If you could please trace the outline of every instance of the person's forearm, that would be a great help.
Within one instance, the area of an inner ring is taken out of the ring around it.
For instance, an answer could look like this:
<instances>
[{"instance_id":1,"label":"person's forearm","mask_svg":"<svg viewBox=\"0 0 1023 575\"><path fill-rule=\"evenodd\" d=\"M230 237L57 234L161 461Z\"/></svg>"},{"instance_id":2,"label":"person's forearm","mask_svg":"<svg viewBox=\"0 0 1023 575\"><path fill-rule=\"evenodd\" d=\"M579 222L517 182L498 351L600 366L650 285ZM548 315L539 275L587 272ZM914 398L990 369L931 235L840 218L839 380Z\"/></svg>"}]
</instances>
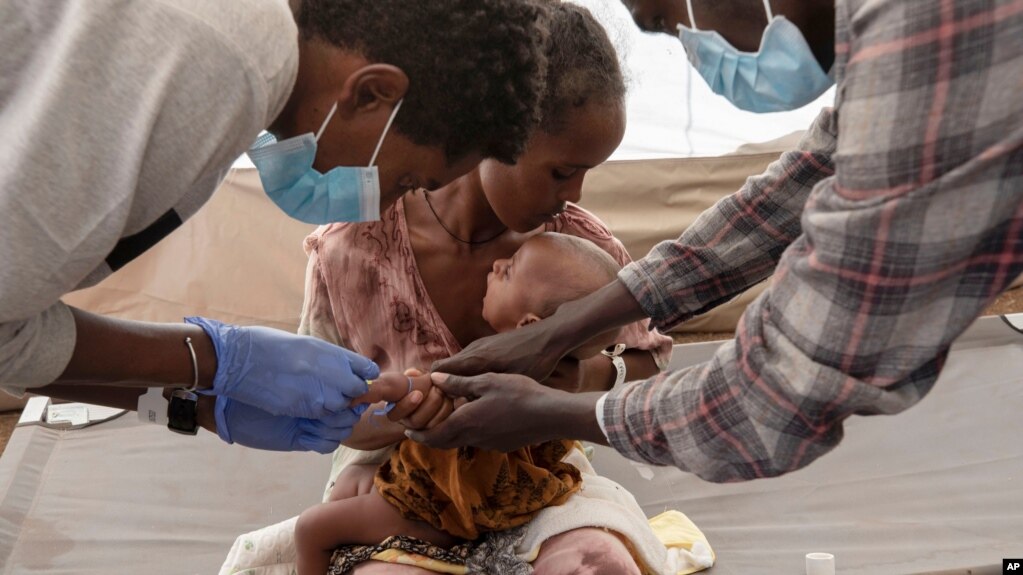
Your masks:
<instances>
[{"instance_id":1,"label":"person's forearm","mask_svg":"<svg viewBox=\"0 0 1023 575\"><path fill-rule=\"evenodd\" d=\"M555 326L552 344L560 346L563 355L595 336L645 318L642 308L625 285L617 280L586 297L560 306L555 314L545 321L551 321Z\"/></svg>"},{"instance_id":2,"label":"person's forearm","mask_svg":"<svg viewBox=\"0 0 1023 575\"><path fill-rule=\"evenodd\" d=\"M76 384L52 384L41 388L31 389L33 393L59 399L129 410L137 410L138 398L147 390L143 388L102 385Z\"/></svg>"},{"instance_id":3,"label":"person's forearm","mask_svg":"<svg viewBox=\"0 0 1023 575\"><path fill-rule=\"evenodd\" d=\"M795 150L784 154L760 175L749 178L740 190L722 199L706 211L676 240L660 242L644 257L625 267L618 277L638 299L645 314L651 318L653 326L664 332L693 317L727 302L773 273L782 254L801 234L804 208L809 194L816 184L834 175L833 156L837 147L837 116L829 109L824 109Z\"/></svg>"},{"instance_id":4,"label":"person's forearm","mask_svg":"<svg viewBox=\"0 0 1023 575\"><path fill-rule=\"evenodd\" d=\"M617 378L617 371L612 363L612 359L601 354L582 361L584 372L581 392L607 391L612 388ZM625 351L621 356L625 363L626 369L626 381L645 379L659 373L656 363L651 352L639 349L631 349Z\"/></svg>"},{"instance_id":5,"label":"person's forearm","mask_svg":"<svg viewBox=\"0 0 1023 575\"><path fill-rule=\"evenodd\" d=\"M52 384L41 388L33 389L33 393L65 400L99 405L132 411L136 411L139 397L146 392L146 388L112 386L107 385L69 384ZM216 434L216 426L214 414L215 397L200 395L197 406L197 421L200 426Z\"/></svg>"},{"instance_id":6,"label":"person's forearm","mask_svg":"<svg viewBox=\"0 0 1023 575\"><path fill-rule=\"evenodd\" d=\"M55 383L69 385L94 384L111 384L132 387L191 386L194 380L193 363L190 351L185 342L186 337L190 338L195 351L199 369L199 389L211 388L217 365L216 354L212 343L202 328L187 324L163 324L136 322L105 317L72 308L76 325L76 343L73 357L63 373Z\"/></svg>"},{"instance_id":7,"label":"person's forearm","mask_svg":"<svg viewBox=\"0 0 1023 575\"><path fill-rule=\"evenodd\" d=\"M596 404L604 392L577 393L555 392L551 401L546 400L537 408L543 412L537 420L546 427L545 435L548 440L567 439L586 441L603 445L609 445L607 440L597 421L596 414Z\"/></svg>"},{"instance_id":8,"label":"person's forearm","mask_svg":"<svg viewBox=\"0 0 1023 575\"><path fill-rule=\"evenodd\" d=\"M622 356L625 362L627 370L626 375L626 381L632 381L652 377L660 372L656 362L651 351L635 350L627 350Z\"/></svg>"}]
</instances>

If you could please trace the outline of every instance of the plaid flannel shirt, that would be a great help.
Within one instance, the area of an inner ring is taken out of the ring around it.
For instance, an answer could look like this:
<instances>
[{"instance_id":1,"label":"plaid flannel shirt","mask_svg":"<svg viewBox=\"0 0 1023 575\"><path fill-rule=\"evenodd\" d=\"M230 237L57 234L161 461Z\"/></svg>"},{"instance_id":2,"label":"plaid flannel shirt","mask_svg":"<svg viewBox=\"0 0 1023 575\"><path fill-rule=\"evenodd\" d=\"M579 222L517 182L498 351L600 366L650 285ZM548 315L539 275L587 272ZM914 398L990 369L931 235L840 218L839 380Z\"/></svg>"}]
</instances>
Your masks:
<instances>
[{"instance_id":1,"label":"plaid flannel shirt","mask_svg":"<svg viewBox=\"0 0 1023 575\"><path fill-rule=\"evenodd\" d=\"M821 114L796 151L786 154L733 195L720 201L675 242L664 242L619 275L658 328L667 329L726 300L774 272L769 289L748 308L735 336L707 363L612 390L604 399L602 420L612 446L633 459L678 467L719 483L774 476L806 466L841 441L844 420L851 415L894 414L915 405L932 387L954 340L1023 269L1023 0L840 0L836 2L836 105Z\"/></svg>"}]
</instances>

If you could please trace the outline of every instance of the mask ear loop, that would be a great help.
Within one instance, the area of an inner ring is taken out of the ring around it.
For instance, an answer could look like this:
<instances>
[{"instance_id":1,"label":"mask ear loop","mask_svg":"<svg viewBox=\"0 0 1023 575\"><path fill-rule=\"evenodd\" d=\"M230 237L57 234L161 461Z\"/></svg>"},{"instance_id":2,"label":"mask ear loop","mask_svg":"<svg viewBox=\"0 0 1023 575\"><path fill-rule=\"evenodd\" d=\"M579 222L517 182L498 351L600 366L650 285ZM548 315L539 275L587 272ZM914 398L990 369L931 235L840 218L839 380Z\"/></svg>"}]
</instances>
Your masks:
<instances>
[{"instance_id":1,"label":"mask ear loop","mask_svg":"<svg viewBox=\"0 0 1023 575\"><path fill-rule=\"evenodd\" d=\"M693 121L692 82L692 69L693 65L686 59L686 79L687 101L687 121L684 132L690 156L693 156L695 152L691 138L691 132ZM694 31L699 30L696 25L693 15L692 0L686 0L687 11L691 27ZM680 36L684 26L680 22L677 26Z\"/></svg>"},{"instance_id":2,"label":"mask ear loop","mask_svg":"<svg viewBox=\"0 0 1023 575\"><path fill-rule=\"evenodd\" d=\"M688 148L688 153L690 157L695 156L695 149L692 142L691 133L693 126L693 100L692 77L692 72L693 64L686 59L684 61L686 65L686 81L687 115L686 124L684 128L684 134Z\"/></svg>"},{"instance_id":3,"label":"mask ear loop","mask_svg":"<svg viewBox=\"0 0 1023 575\"><path fill-rule=\"evenodd\" d=\"M688 16L690 21L690 27L694 30L700 30L697 26L693 15L692 0L686 0ZM681 26L681 24L678 25Z\"/></svg>"},{"instance_id":4,"label":"mask ear loop","mask_svg":"<svg viewBox=\"0 0 1023 575\"><path fill-rule=\"evenodd\" d=\"M771 8L769 0L763 0L767 17L767 22L769 25L774 18L773 13Z\"/></svg>"},{"instance_id":5,"label":"mask ear loop","mask_svg":"<svg viewBox=\"0 0 1023 575\"><path fill-rule=\"evenodd\" d=\"M326 118L322 124L320 128L315 135L315 140L318 144L318 140L319 140L336 111L338 107L338 103L335 101Z\"/></svg>"},{"instance_id":6,"label":"mask ear loop","mask_svg":"<svg viewBox=\"0 0 1023 575\"><path fill-rule=\"evenodd\" d=\"M376 163L376 159L384 141L396 116L402 105L404 99L401 99L395 106L386 125L369 163L369 167L373 167Z\"/></svg>"}]
</instances>

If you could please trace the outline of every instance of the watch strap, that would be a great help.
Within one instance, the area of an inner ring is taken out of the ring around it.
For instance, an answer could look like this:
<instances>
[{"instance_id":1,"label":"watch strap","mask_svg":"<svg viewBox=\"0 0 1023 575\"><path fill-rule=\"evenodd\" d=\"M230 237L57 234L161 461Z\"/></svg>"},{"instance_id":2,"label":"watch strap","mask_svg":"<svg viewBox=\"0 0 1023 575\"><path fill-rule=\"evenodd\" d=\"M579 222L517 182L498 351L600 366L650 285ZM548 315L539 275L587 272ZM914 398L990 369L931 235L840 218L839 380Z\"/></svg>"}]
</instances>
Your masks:
<instances>
[{"instance_id":1,"label":"watch strap","mask_svg":"<svg viewBox=\"0 0 1023 575\"><path fill-rule=\"evenodd\" d=\"M185 389L177 389L172 392L167 411L168 422L167 427L172 431L183 434L196 435L198 431L197 414L197 407L198 395Z\"/></svg>"}]
</instances>

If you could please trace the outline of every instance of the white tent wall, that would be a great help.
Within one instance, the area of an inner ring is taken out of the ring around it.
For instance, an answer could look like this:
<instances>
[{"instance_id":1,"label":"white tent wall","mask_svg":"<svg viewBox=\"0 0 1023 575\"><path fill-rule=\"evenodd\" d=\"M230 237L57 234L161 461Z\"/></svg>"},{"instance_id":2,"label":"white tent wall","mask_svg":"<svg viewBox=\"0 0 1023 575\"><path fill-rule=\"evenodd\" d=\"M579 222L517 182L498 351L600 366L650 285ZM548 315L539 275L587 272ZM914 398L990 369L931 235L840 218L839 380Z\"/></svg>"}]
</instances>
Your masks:
<instances>
[{"instance_id":1,"label":"white tent wall","mask_svg":"<svg viewBox=\"0 0 1023 575\"><path fill-rule=\"evenodd\" d=\"M632 21L627 9L620 0L572 0L591 10L608 31L621 56L629 87L627 107L628 125L624 140L611 159L618 160L703 156L717 156L733 152L744 144L764 142L807 128L821 109L834 102L834 88L803 108L791 112L756 114L739 110L724 98L713 93L707 84L691 66L678 39L670 35L641 32ZM762 3L751 3L751 9L760 9ZM711 0L694 0L695 7Z\"/></svg>"},{"instance_id":2,"label":"white tent wall","mask_svg":"<svg viewBox=\"0 0 1023 575\"><path fill-rule=\"evenodd\" d=\"M618 50L628 86L627 106L628 124L623 141L610 160L692 157L711 157L732 153L745 144L766 142L808 128L820 110L834 102L834 88L815 101L795 111L765 114L757 114L739 110L724 98L713 93L707 84L691 66L678 38L664 34L644 33L635 25L621 0L572 0L591 11L604 27ZM246 156L238 159L237 167L253 167ZM710 0L694 0L696 5Z\"/></svg>"},{"instance_id":3,"label":"white tent wall","mask_svg":"<svg viewBox=\"0 0 1023 575\"><path fill-rule=\"evenodd\" d=\"M245 325L257 324L293 331L297 328L302 302L306 259L301 242L315 227L292 220L280 212L263 193L255 169L235 168L211 200L200 212L159 244L97 286L64 296L65 303L99 313L136 320L177 322L187 315L202 315ZM634 258L641 258L659 241L678 237L703 211L738 188L749 175L759 173L792 141L784 139L740 154L711 158L689 158L609 162L590 172L585 181L582 205L602 218ZM681 332L732 332L745 306L762 291L763 283L734 300L688 322L676 329Z\"/></svg>"}]
</instances>

